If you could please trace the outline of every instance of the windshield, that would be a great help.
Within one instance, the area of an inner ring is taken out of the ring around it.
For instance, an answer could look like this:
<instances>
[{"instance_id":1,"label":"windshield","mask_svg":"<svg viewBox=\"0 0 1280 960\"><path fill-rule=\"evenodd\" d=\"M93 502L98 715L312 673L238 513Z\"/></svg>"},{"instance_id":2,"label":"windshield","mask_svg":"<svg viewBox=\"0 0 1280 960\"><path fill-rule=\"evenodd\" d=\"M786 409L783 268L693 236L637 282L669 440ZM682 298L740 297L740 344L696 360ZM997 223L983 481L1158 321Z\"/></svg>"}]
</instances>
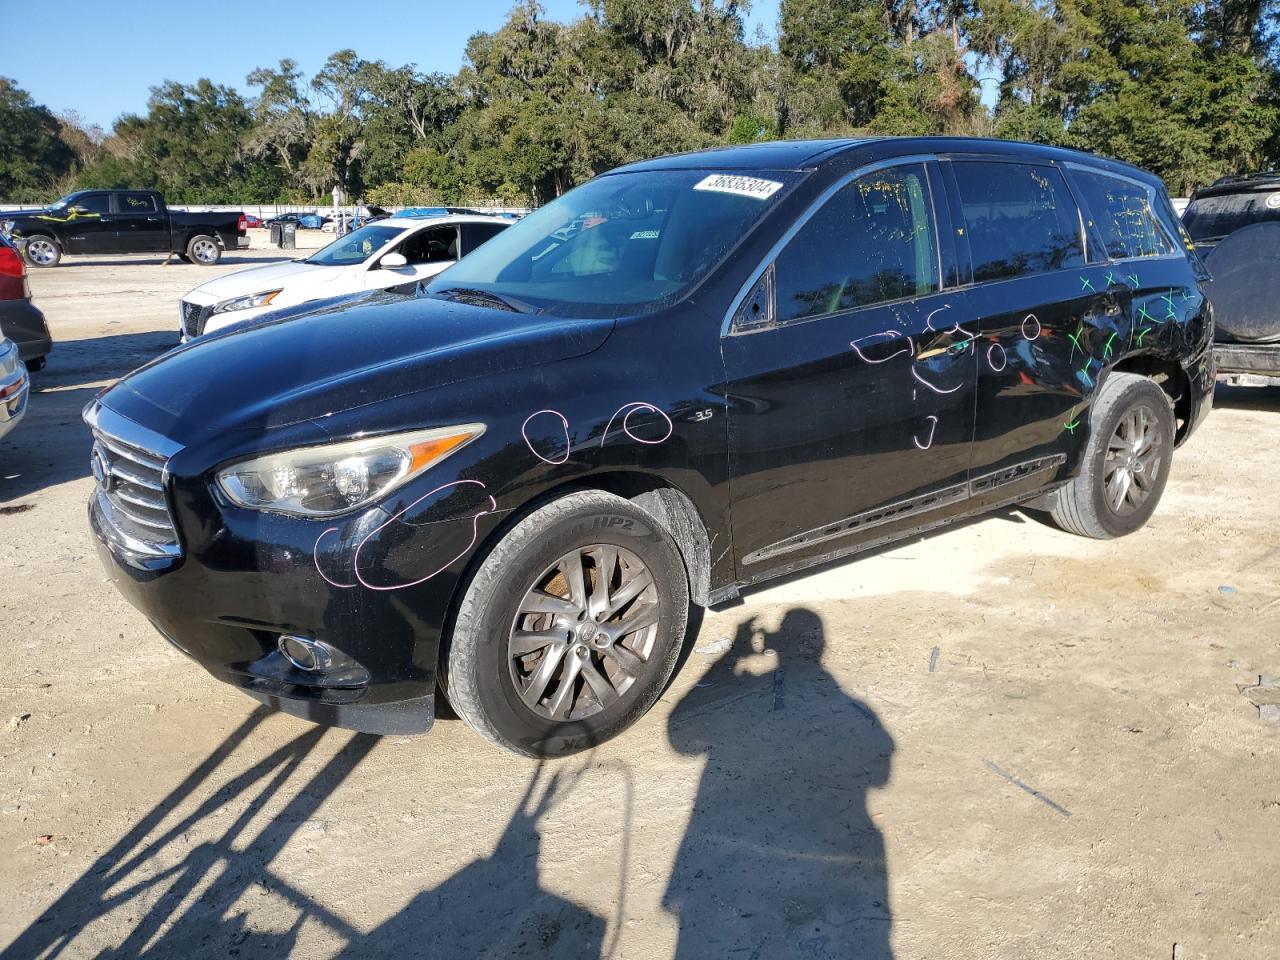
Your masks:
<instances>
[{"instance_id":1,"label":"windshield","mask_svg":"<svg viewBox=\"0 0 1280 960\"><path fill-rule=\"evenodd\" d=\"M757 170L750 176L707 171L666 170L605 175L590 181L521 220L451 267L428 287L428 294L449 297L454 290L473 298L482 292L516 305L563 317L611 317L652 312L676 300L716 266L800 177L796 173Z\"/></svg>"},{"instance_id":2,"label":"windshield","mask_svg":"<svg viewBox=\"0 0 1280 960\"><path fill-rule=\"evenodd\" d=\"M403 228L378 224L371 224L356 230L349 234L339 238L307 258L304 262L321 265L345 266L363 263L371 256L403 232Z\"/></svg>"},{"instance_id":3,"label":"windshield","mask_svg":"<svg viewBox=\"0 0 1280 960\"><path fill-rule=\"evenodd\" d=\"M80 196L80 191L67 195L49 204L47 209L59 209L68 206L76 197Z\"/></svg>"},{"instance_id":4,"label":"windshield","mask_svg":"<svg viewBox=\"0 0 1280 960\"><path fill-rule=\"evenodd\" d=\"M1183 222L1194 241L1222 238L1242 227L1260 222L1280 220L1280 192L1264 192L1260 191L1209 196L1193 200L1183 215Z\"/></svg>"}]
</instances>

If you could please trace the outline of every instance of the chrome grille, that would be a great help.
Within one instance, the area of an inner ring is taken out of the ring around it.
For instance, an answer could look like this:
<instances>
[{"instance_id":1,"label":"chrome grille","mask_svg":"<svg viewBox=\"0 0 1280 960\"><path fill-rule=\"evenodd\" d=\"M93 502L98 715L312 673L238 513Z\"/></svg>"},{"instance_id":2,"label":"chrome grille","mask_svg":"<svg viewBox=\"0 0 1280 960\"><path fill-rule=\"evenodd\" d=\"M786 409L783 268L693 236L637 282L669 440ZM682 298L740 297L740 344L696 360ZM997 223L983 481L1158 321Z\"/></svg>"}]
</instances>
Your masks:
<instances>
[{"instance_id":1,"label":"chrome grille","mask_svg":"<svg viewBox=\"0 0 1280 960\"><path fill-rule=\"evenodd\" d=\"M180 302L180 316L183 334L189 337L196 337L202 335L211 308L184 300Z\"/></svg>"},{"instance_id":2,"label":"chrome grille","mask_svg":"<svg viewBox=\"0 0 1280 960\"><path fill-rule=\"evenodd\" d=\"M160 556L173 556L180 552L178 537L169 509L164 487L165 456L105 429L100 415L88 416L93 432L92 467L97 486L95 493L96 505L106 526L121 546L132 552ZM121 418L112 418L123 425L131 423Z\"/></svg>"}]
</instances>

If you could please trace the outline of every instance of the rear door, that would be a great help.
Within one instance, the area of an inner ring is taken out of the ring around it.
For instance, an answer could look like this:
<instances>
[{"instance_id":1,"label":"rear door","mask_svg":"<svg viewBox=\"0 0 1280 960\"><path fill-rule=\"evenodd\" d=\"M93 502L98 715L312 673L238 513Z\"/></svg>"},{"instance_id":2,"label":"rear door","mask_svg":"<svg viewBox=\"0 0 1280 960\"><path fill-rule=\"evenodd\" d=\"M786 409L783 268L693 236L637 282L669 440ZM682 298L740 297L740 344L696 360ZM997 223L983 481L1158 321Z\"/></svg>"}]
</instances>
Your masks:
<instances>
[{"instance_id":1,"label":"rear door","mask_svg":"<svg viewBox=\"0 0 1280 960\"><path fill-rule=\"evenodd\" d=\"M170 238L166 215L159 208L155 195L147 192L124 191L115 194L115 207L114 218L116 227L117 249L121 252L156 252L169 250Z\"/></svg>"},{"instance_id":2,"label":"rear door","mask_svg":"<svg viewBox=\"0 0 1280 960\"><path fill-rule=\"evenodd\" d=\"M1087 228L1060 165L993 157L957 157L942 163L951 191L962 255L967 252L972 286L965 294L979 330L977 408L971 477L974 496L1001 499L1043 485L1076 461L1086 439L1089 404L1105 369L1127 349L1129 296L1120 274L1096 254L1087 260Z\"/></svg>"},{"instance_id":3,"label":"rear door","mask_svg":"<svg viewBox=\"0 0 1280 960\"><path fill-rule=\"evenodd\" d=\"M730 416L732 522L741 578L748 581L764 570L833 553L884 533L884 524L921 516L964 497L974 412L974 336L962 299L942 287L949 257L940 238L935 200L940 195L936 165L917 158L859 174L834 190L805 216L752 288L722 341Z\"/></svg>"}]
</instances>

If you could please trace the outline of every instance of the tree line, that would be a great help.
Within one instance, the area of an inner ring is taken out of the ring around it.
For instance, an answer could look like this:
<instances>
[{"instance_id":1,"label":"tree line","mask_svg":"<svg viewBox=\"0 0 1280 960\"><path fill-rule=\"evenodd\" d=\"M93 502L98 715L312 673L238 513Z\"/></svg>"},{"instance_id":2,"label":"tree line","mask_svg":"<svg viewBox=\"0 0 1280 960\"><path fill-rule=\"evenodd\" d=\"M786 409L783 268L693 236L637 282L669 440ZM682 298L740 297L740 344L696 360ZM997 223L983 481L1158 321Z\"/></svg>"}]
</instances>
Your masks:
<instances>
[{"instance_id":1,"label":"tree line","mask_svg":"<svg viewBox=\"0 0 1280 960\"><path fill-rule=\"evenodd\" d=\"M1133 162L1162 175L1173 194L1185 194L1219 176L1267 168L1280 153L1280 0L782 0L776 37L746 36L743 0L584 0L584 14L568 24L549 20L536 0L523 0L496 31L472 35L461 70L452 74L364 59L351 49L336 52L308 79L289 58L249 73L244 91L203 79L154 86L145 115L124 114L107 132L38 104L13 81L0 76L0 199L38 200L79 187L154 187L176 202L317 202L338 183L349 198L382 204L476 203L539 204L624 161L714 145L783 138L892 134L987 135L1075 147Z\"/></svg>"}]
</instances>

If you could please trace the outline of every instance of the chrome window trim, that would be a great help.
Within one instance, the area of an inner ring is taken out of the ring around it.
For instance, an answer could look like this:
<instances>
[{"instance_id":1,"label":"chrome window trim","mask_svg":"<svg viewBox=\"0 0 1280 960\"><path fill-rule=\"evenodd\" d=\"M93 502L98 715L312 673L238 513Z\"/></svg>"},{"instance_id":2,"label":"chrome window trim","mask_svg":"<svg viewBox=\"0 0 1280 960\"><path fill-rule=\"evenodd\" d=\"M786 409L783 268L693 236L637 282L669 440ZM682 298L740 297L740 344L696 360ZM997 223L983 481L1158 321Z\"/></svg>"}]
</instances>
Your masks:
<instances>
[{"instance_id":1,"label":"chrome window trim","mask_svg":"<svg viewBox=\"0 0 1280 960\"><path fill-rule=\"evenodd\" d=\"M863 165L844 175L820 194L778 239L738 291L722 320L721 338L778 329L823 318L904 301L922 299L945 290L939 232L937 228L936 192L935 186L926 171L926 182L929 188L930 211L933 216L935 265L937 271L938 289L913 297L864 305L845 311L801 318L781 323L777 322L768 327L752 327L738 331L734 329L733 319L761 277L791 240L832 197L851 182L865 175L893 167L917 164L924 165L937 160L936 154L913 154Z\"/></svg>"}]
</instances>

